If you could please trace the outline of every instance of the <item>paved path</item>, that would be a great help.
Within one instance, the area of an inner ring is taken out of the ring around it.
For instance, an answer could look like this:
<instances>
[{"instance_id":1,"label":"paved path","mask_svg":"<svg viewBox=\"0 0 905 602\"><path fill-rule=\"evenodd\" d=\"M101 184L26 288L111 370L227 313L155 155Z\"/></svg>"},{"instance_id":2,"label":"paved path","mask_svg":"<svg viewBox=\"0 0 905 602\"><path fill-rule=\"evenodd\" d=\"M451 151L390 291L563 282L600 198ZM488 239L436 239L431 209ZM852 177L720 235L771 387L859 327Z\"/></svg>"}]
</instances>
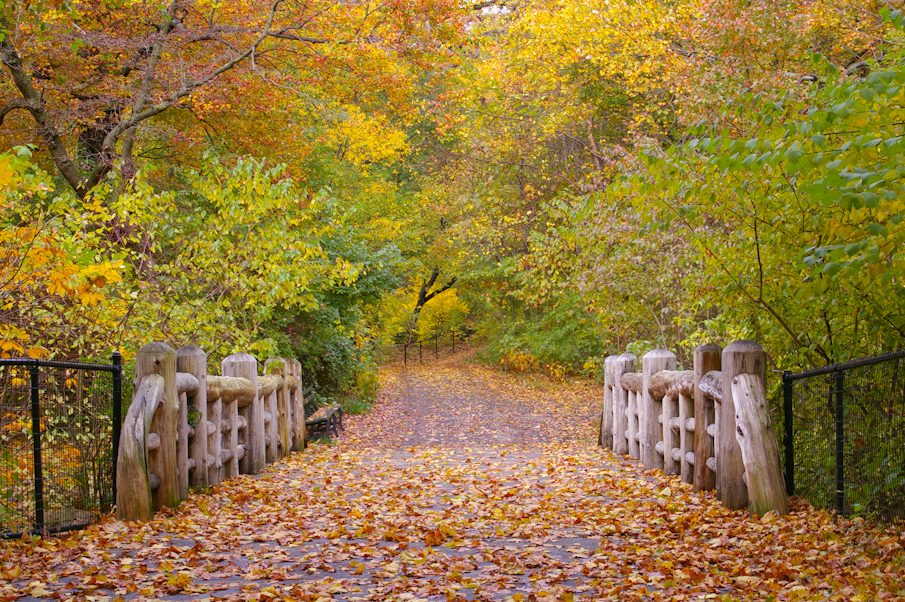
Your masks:
<instances>
[{"instance_id":1,"label":"paved path","mask_svg":"<svg viewBox=\"0 0 905 602\"><path fill-rule=\"evenodd\" d=\"M542 380L530 383L452 359L425 366L386 370L380 403L369 416L347 417L347 431L336 445L319 444L269 467L263 475L237 478L208 495L194 495L176 511L163 513L148 523L129 525L108 521L73 536L34 544L0 545L0 600L35 599L45 594L68 600L272 600L318 602L333 600L685 600L721 598L764 600L768 592L780 599L852 599L861 591L855 572L876 566L878 577L865 591L876 600L898 580L902 554L877 544L855 557L840 542L854 531L842 531L825 514L799 510L792 518L756 520L722 509L709 494L697 495L677 480L641 470L637 463L597 449L594 444L600 390L588 385L568 388Z\"/></svg>"}]
</instances>

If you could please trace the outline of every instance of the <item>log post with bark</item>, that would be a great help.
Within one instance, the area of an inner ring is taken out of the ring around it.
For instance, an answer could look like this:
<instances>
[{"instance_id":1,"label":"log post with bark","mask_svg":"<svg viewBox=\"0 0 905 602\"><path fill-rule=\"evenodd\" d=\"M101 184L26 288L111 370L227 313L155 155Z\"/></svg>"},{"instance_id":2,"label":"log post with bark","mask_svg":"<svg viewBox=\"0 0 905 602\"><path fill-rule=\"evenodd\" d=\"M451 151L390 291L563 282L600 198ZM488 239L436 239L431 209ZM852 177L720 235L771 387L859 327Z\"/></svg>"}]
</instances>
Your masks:
<instances>
[{"instance_id":1,"label":"log post with bark","mask_svg":"<svg viewBox=\"0 0 905 602\"><path fill-rule=\"evenodd\" d=\"M258 393L257 361L251 354L238 353L229 356L222 361L221 369L224 376L230 376L242 378L251 382L251 386L247 394L237 399L239 418L245 428L240 427L239 443L242 448L241 457L239 461L239 471L244 474L256 474L262 471L266 463L266 450L264 404Z\"/></svg>"},{"instance_id":2,"label":"log post with bark","mask_svg":"<svg viewBox=\"0 0 905 602\"><path fill-rule=\"evenodd\" d=\"M604 381L603 408L601 413L598 445L607 448L613 449L614 441L613 433L614 429L614 391L613 384L615 373L616 356L608 356L604 362Z\"/></svg>"},{"instance_id":3,"label":"log post with bark","mask_svg":"<svg viewBox=\"0 0 905 602\"><path fill-rule=\"evenodd\" d=\"M213 459L208 450L209 441L207 387L207 357L205 352L196 346L184 346L177 351L177 370L194 378L197 384L187 399L186 409L188 442L187 465L187 483L189 487L200 488L207 487L209 483L208 473L209 459Z\"/></svg>"},{"instance_id":4,"label":"log post with bark","mask_svg":"<svg viewBox=\"0 0 905 602\"><path fill-rule=\"evenodd\" d=\"M279 384L274 393L276 397L276 417L274 431L278 440L278 456L283 457L289 454L292 449L291 433L292 429L292 411L289 400L290 395L288 378L289 372L286 360L276 357L265 360L264 369L266 374L275 376L279 380Z\"/></svg>"},{"instance_id":5,"label":"log post with bark","mask_svg":"<svg viewBox=\"0 0 905 602\"><path fill-rule=\"evenodd\" d=\"M614 414L613 421L613 452L624 455L629 454L629 408L628 397L629 393L622 385L622 379L624 375L633 371L637 360L633 354L624 353L616 357L611 375L614 405L613 410Z\"/></svg>"},{"instance_id":6,"label":"log post with bark","mask_svg":"<svg viewBox=\"0 0 905 602\"><path fill-rule=\"evenodd\" d=\"M676 356L671 352L665 349L656 349L644 355L642 359L642 372L643 376L641 412L641 460L646 469L664 469L664 459L663 450L658 450L658 445L663 439L662 412L662 397L657 399L650 389L651 378L662 370L674 370L676 366Z\"/></svg>"},{"instance_id":7,"label":"log post with bark","mask_svg":"<svg viewBox=\"0 0 905 602\"><path fill-rule=\"evenodd\" d=\"M701 382L705 374L714 370L719 372L721 365L721 355L722 351L721 346L711 343L698 346L694 352L694 389L695 423L694 454L695 460L693 484L695 491L710 490L714 489L716 481L715 472L707 463L714 455L714 438L711 432L716 421L715 402L712 396L705 395L701 388Z\"/></svg>"},{"instance_id":8,"label":"log post with bark","mask_svg":"<svg viewBox=\"0 0 905 602\"><path fill-rule=\"evenodd\" d=\"M632 458L640 459L641 419L641 399L643 388L643 374L635 372L625 372L619 379L621 386L626 393L627 403L627 410L626 414L627 420L626 436L628 445L628 453ZM637 360L632 356L633 367Z\"/></svg>"},{"instance_id":9,"label":"log post with bark","mask_svg":"<svg viewBox=\"0 0 905 602\"><path fill-rule=\"evenodd\" d=\"M733 392L733 379L740 374L753 374L760 378L762 383L766 381L766 354L761 346L755 342L742 340L731 343L722 351L722 397L719 410L719 421L716 440L718 473L717 474L717 496L727 508L734 509L741 509L748 506L748 491L744 482L745 464L736 434L737 427L736 418L737 409ZM763 433L756 433L749 436L763 436Z\"/></svg>"},{"instance_id":10,"label":"log post with bark","mask_svg":"<svg viewBox=\"0 0 905 602\"><path fill-rule=\"evenodd\" d=\"M304 409L304 400L302 394L302 376L301 378L302 368L301 363L295 359L288 359L287 364L288 374L287 378L290 394L290 405L292 409L292 424L293 440L292 451L303 451L306 447L305 412Z\"/></svg>"},{"instance_id":11,"label":"log post with bark","mask_svg":"<svg viewBox=\"0 0 905 602\"><path fill-rule=\"evenodd\" d=\"M264 417L265 463L273 463L282 457L279 432L279 391L284 385L284 378L274 373L262 375L258 380L258 396L262 404Z\"/></svg>"},{"instance_id":12,"label":"log post with bark","mask_svg":"<svg viewBox=\"0 0 905 602\"><path fill-rule=\"evenodd\" d=\"M176 351L162 343L151 343L139 349L136 358L133 398L122 427L117 464L117 516L123 520L149 519L154 511L165 506L175 508L180 500L177 473L177 448L179 417L179 401L176 379Z\"/></svg>"},{"instance_id":13,"label":"log post with bark","mask_svg":"<svg viewBox=\"0 0 905 602\"><path fill-rule=\"evenodd\" d=\"M778 444L772 424L767 397L763 381L759 375L743 373L732 378L731 388L736 409L736 439L741 451L747 477L746 481L750 514L755 515L762 515L772 511L780 515L788 513L788 503Z\"/></svg>"}]
</instances>

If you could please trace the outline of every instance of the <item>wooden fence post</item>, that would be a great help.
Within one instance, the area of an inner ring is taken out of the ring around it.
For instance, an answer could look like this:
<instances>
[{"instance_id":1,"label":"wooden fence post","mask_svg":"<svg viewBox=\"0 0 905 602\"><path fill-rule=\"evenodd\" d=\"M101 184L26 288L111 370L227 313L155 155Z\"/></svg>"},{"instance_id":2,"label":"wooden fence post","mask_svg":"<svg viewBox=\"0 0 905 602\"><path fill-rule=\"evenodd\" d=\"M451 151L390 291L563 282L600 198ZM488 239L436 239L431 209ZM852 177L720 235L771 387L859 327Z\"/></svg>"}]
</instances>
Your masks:
<instances>
[{"instance_id":1,"label":"wooden fence post","mask_svg":"<svg viewBox=\"0 0 905 602\"><path fill-rule=\"evenodd\" d=\"M612 379L613 385L613 405L614 409L613 428L613 450L615 454L627 455L629 451L629 426L629 407L628 398L629 392L621 385L621 378L623 374L634 371L637 358L628 352L617 356L614 363Z\"/></svg>"},{"instance_id":2,"label":"wooden fence post","mask_svg":"<svg viewBox=\"0 0 905 602\"><path fill-rule=\"evenodd\" d=\"M152 454L156 454L159 438L155 432L151 437L151 425L154 415L164 398L164 377L158 374L151 374L142 378L138 387L133 388L132 400L123 424L118 450L117 473L116 511L117 519L127 521L149 519L154 515L154 489L159 486L159 475L150 472L149 467Z\"/></svg>"},{"instance_id":3,"label":"wooden fence post","mask_svg":"<svg viewBox=\"0 0 905 602\"><path fill-rule=\"evenodd\" d=\"M694 351L694 401L695 407L694 470L693 487L695 491L710 490L714 489L716 482L716 474L707 465L707 459L714 456L714 440L707 431L708 427L715 423L716 417L714 400L703 394L700 388L700 382L704 375L711 371L719 371L721 367L721 357L722 349L718 344L708 343L698 346Z\"/></svg>"},{"instance_id":4,"label":"wooden fence post","mask_svg":"<svg viewBox=\"0 0 905 602\"><path fill-rule=\"evenodd\" d=\"M289 405L289 373L287 360L280 358L269 358L264 365L265 374L275 375L282 379L282 383L275 391L275 417L276 422L273 431L278 441L277 450L277 460L289 454L292 448L291 435L291 409Z\"/></svg>"},{"instance_id":5,"label":"wooden fence post","mask_svg":"<svg viewBox=\"0 0 905 602\"><path fill-rule=\"evenodd\" d=\"M138 390L144 376L155 374L162 376L164 380L163 402L157 407L151 422L150 432L159 436L159 445L148 453L148 473L158 475L160 484L153 488L153 506L155 510L165 507L176 508L180 501L177 474L177 443L179 414L180 410L176 382L176 352L164 343L154 342L143 346L138 352L136 358L134 389Z\"/></svg>"},{"instance_id":6,"label":"wooden fence post","mask_svg":"<svg viewBox=\"0 0 905 602\"><path fill-rule=\"evenodd\" d=\"M275 462L281 457L279 433L279 414L278 401L279 377L275 374L268 374L265 366L265 374L258 381L257 395L261 400L263 406L264 418L265 460L268 464Z\"/></svg>"},{"instance_id":7,"label":"wooden fence post","mask_svg":"<svg viewBox=\"0 0 905 602\"><path fill-rule=\"evenodd\" d=\"M633 458L641 460L641 444L643 428L642 422L643 416L643 374L634 372L629 374L623 374L620 378L620 383L627 394L627 432L629 455Z\"/></svg>"},{"instance_id":8,"label":"wooden fence post","mask_svg":"<svg viewBox=\"0 0 905 602\"><path fill-rule=\"evenodd\" d=\"M779 447L772 424L765 386L760 376L752 374L739 374L733 378L731 387L736 408L736 438L741 450L747 477L747 488L749 500L749 512L753 515L764 515L771 510L781 515L788 513L788 500L786 495L784 478L781 469Z\"/></svg>"},{"instance_id":9,"label":"wooden fence post","mask_svg":"<svg viewBox=\"0 0 905 602\"><path fill-rule=\"evenodd\" d=\"M736 414L737 410L733 395L733 379L740 374L752 374L760 378L762 382L766 382L766 355L763 349L758 343L746 340L732 342L722 351L722 395L716 441L717 473L717 496L727 508L735 510L746 508L748 504L748 491L743 479L745 468L742 453L736 435Z\"/></svg>"},{"instance_id":10,"label":"wooden fence post","mask_svg":"<svg viewBox=\"0 0 905 602\"><path fill-rule=\"evenodd\" d=\"M278 405L278 409L280 416L278 424L278 428L281 445L281 457L288 456L291 452L293 443L292 440L292 426L293 422L292 409L290 402L290 385L289 380L290 374L288 369L287 360L281 358L279 369L279 373L283 380L283 386L279 389Z\"/></svg>"},{"instance_id":11,"label":"wooden fence post","mask_svg":"<svg viewBox=\"0 0 905 602\"><path fill-rule=\"evenodd\" d=\"M220 425L221 441L221 453L219 458L221 462L221 478L225 480L237 477L241 474L240 467L240 448L245 455L249 449L247 445L240 445L240 440L247 441L247 418L239 414L239 404L238 399L231 399L227 402L221 398L223 412Z\"/></svg>"},{"instance_id":12,"label":"wooden fence post","mask_svg":"<svg viewBox=\"0 0 905 602\"><path fill-rule=\"evenodd\" d=\"M680 446L681 453L679 461L679 472L684 483L692 484L694 476L694 459L696 418L693 391L690 396L684 392L679 392Z\"/></svg>"},{"instance_id":13,"label":"wooden fence post","mask_svg":"<svg viewBox=\"0 0 905 602\"><path fill-rule=\"evenodd\" d=\"M293 409L292 413L293 419L293 444L292 449L295 451L304 451L306 444L306 438L304 405L301 371L302 373L301 364L297 359L287 359L289 372L295 378L295 390L292 391L291 402Z\"/></svg>"},{"instance_id":14,"label":"wooden fence post","mask_svg":"<svg viewBox=\"0 0 905 602\"><path fill-rule=\"evenodd\" d=\"M661 416L660 414L662 444L658 444L658 455L662 456L664 465L663 470L666 475L675 475L681 473L681 458L674 457L673 450L681 449L682 433L684 429L682 424L677 425L679 429L674 429L674 423L681 417L680 396L677 392L667 391L661 399Z\"/></svg>"},{"instance_id":15,"label":"wooden fence post","mask_svg":"<svg viewBox=\"0 0 905 602\"><path fill-rule=\"evenodd\" d=\"M656 445L662 440L663 432L663 425L661 425L662 409L662 401L654 400L649 391L650 378L655 374L663 370L674 370L676 366L676 356L667 349L655 349L644 355L642 359L642 372L643 376L641 413L642 433L640 450L642 463L646 469L664 469L664 456L657 452Z\"/></svg>"},{"instance_id":16,"label":"wooden fence post","mask_svg":"<svg viewBox=\"0 0 905 602\"><path fill-rule=\"evenodd\" d=\"M264 413L263 401L257 393L258 388L257 361L253 356L243 353L237 353L229 356L222 361L221 368L223 376L243 377L251 381L254 395L251 401L246 405L238 407L239 422L245 421L245 426L240 437L240 445L245 445L246 449L239 462L240 472L244 474L256 474L262 471L266 464ZM237 405L245 402L236 401Z\"/></svg>"},{"instance_id":17,"label":"wooden fence post","mask_svg":"<svg viewBox=\"0 0 905 602\"><path fill-rule=\"evenodd\" d=\"M217 486L224 478L224 473L222 455L222 428L224 413L224 405L219 395L213 396L209 395L207 389L207 375L205 375L205 397L207 404L207 417L208 455L206 459L208 486Z\"/></svg>"},{"instance_id":18,"label":"wooden fence post","mask_svg":"<svg viewBox=\"0 0 905 602\"><path fill-rule=\"evenodd\" d=\"M194 395L187 396L186 414L189 428L187 458L192 467L187 470L187 485L196 488L206 487L209 483L208 474L208 453L209 433L207 390L207 357L205 352L196 346L183 346L177 352L177 372L191 374L198 382L198 388Z\"/></svg>"},{"instance_id":19,"label":"wooden fence post","mask_svg":"<svg viewBox=\"0 0 905 602\"><path fill-rule=\"evenodd\" d=\"M616 356L608 356L604 362L604 391L603 408L601 414L598 445L606 448L613 449L614 443L613 429L614 423L614 384Z\"/></svg>"}]
</instances>

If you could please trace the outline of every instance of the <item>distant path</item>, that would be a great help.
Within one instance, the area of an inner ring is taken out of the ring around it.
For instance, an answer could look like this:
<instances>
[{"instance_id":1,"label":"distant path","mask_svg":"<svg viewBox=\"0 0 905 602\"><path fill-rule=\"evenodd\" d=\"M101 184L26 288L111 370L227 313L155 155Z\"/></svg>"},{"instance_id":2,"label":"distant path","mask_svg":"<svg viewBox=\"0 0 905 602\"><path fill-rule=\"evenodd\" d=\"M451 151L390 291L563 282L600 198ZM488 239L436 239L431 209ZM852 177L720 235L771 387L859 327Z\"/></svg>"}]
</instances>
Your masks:
<instances>
[{"instance_id":1,"label":"distant path","mask_svg":"<svg viewBox=\"0 0 905 602\"><path fill-rule=\"evenodd\" d=\"M439 446L474 445L488 447L497 444L529 445L551 443L582 442L592 447L595 438L602 389L584 387L566 390L544 379L536 380L533 387L521 385L511 378L480 366L463 363L462 354L401 368L387 369L384 373L386 401L373 415L364 418L359 431L364 445L420 445Z\"/></svg>"},{"instance_id":2,"label":"distant path","mask_svg":"<svg viewBox=\"0 0 905 602\"><path fill-rule=\"evenodd\" d=\"M503 600L507 601L642 600L766 599L770 594L779 600L891 600L905 581L900 540L859 532L853 524L835 525L826 514L810 511L798 502L793 517L760 521L722 508L710 494L698 495L674 479L643 471L635 461L619 458L595 447L600 388L512 377L466 363L458 356L417 366L386 368L379 402L370 415L347 417L346 431L336 445L315 445L269 467L263 475L239 477L208 495L194 495L175 512L161 513L151 522L129 525L109 521L66 539L33 544L0 544L0 600L37 599L24 594L49 594L65 600L239 600L319 602L334 600Z\"/></svg>"}]
</instances>

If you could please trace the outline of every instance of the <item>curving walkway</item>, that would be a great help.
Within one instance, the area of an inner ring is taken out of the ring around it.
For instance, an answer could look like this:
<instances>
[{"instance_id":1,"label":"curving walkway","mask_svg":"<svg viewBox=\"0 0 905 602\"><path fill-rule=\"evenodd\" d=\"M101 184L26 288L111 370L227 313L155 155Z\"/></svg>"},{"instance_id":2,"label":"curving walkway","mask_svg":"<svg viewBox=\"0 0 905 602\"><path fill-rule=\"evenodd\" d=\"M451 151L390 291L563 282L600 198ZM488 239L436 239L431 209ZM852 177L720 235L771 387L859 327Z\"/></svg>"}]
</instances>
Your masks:
<instances>
[{"instance_id":1,"label":"curving walkway","mask_svg":"<svg viewBox=\"0 0 905 602\"><path fill-rule=\"evenodd\" d=\"M379 405L367 416L346 418L346 432L336 445L319 444L269 467L263 475L238 478L208 495L194 495L175 512L162 513L150 523L126 525L110 521L65 538L33 543L0 543L0 600L37 599L43 595L72 600L268 600L325 602L329 600L626 600L781 599L887 600L905 594L905 563L899 538L862 529L857 523L838 523L798 502L791 517L751 519L744 513L726 511L709 495L696 494L673 478L642 471L637 463L595 448L599 390L592 385L566 386L541 379L532 383L465 363L458 356L419 367L386 369Z\"/></svg>"}]
</instances>

